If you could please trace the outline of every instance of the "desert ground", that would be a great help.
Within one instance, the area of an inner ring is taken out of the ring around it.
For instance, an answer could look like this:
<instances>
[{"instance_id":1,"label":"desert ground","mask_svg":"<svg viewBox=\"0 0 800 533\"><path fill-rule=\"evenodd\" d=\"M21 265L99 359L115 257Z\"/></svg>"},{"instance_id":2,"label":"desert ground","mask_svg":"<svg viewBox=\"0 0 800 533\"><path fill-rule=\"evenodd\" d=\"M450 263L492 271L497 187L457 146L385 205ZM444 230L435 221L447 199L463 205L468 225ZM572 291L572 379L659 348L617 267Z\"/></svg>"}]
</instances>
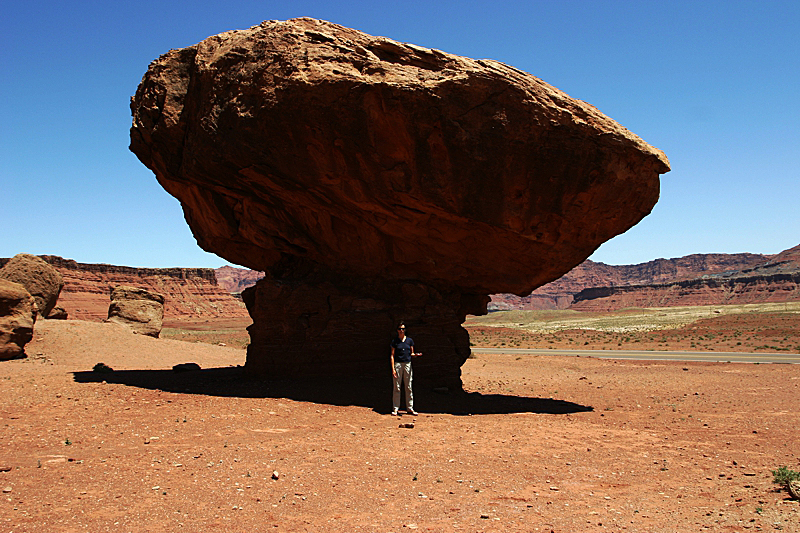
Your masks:
<instances>
[{"instance_id":1,"label":"desert ground","mask_svg":"<svg viewBox=\"0 0 800 533\"><path fill-rule=\"evenodd\" d=\"M491 313L485 316L468 318L466 324L473 346L485 348L497 347L614 350L690 351L800 353L800 302L631 309L605 313L593 313L567 310L549 311L512 311Z\"/></svg>"},{"instance_id":2,"label":"desert ground","mask_svg":"<svg viewBox=\"0 0 800 533\"><path fill-rule=\"evenodd\" d=\"M366 532L443 531L597 532L800 531L800 504L774 483L771 471L783 466L800 471L800 365L619 361L587 357L477 355L463 365L464 393L439 394L419 385L415 388L418 417L390 417L390 380L304 383L250 380L243 372L246 338L239 324L169 324L160 339L134 335L112 324L68 320L37 322L34 340L25 348L29 358L0 363L0 436L1 532L199 531L362 531ZM749 343L797 348L797 314L788 309L766 313L719 313L656 334L566 329L536 332L469 324L475 346L508 343L566 346L651 345L657 350L719 343L726 350ZM172 365L194 361L203 370L175 373ZM91 371L101 361L114 372Z\"/></svg>"}]
</instances>

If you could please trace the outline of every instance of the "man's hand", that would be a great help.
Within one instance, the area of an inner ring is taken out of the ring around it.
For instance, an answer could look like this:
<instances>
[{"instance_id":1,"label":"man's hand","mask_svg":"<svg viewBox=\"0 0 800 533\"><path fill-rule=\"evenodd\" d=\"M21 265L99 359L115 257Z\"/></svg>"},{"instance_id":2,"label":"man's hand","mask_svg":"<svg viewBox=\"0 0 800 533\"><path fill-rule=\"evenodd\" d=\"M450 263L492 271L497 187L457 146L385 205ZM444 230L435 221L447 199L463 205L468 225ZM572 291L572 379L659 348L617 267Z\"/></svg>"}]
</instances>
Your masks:
<instances>
[{"instance_id":1,"label":"man's hand","mask_svg":"<svg viewBox=\"0 0 800 533\"><path fill-rule=\"evenodd\" d=\"M393 367L392 372L393 378L397 379L397 374L395 369Z\"/></svg>"},{"instance_id":2,"label":"man's hand","mask_svg":"<svg viewBox=\"0 0 800 533\"><path fill-rule=\"evenodd\" d=\"M414 356L418 357L423 355L422 354L421 352L416 352L418 353L413 353L410 355Z\"/></svg>"}]
</instances>

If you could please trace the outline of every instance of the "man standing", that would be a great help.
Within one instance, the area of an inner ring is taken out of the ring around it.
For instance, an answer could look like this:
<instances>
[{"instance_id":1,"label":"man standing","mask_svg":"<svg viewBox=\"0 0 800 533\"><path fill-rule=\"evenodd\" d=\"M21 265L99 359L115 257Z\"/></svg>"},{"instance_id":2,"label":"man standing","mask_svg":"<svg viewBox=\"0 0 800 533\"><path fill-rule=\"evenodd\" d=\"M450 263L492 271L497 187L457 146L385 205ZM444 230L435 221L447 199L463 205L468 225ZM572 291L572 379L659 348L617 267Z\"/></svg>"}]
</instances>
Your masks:
<instances>
[{"instance_id":1,"label":"man standing","mask_svg":"<svg viewBox=\"0 0 800 533\"><path fill-rule=\"evenodd\" d=\"M412 375L412 371L411 358L415 356L421 356L421 353L415 353L413 340L405 335L405 324L399 323L397 330L397 336L391 341L391 353L390 357L394 381L393 400L393 408L392 415L397 417L400 405L401 387L401 383L405 383L405 392L407 408L406 413L415 416L418 414L413 408Z\"/></svg>"}]
</instances>

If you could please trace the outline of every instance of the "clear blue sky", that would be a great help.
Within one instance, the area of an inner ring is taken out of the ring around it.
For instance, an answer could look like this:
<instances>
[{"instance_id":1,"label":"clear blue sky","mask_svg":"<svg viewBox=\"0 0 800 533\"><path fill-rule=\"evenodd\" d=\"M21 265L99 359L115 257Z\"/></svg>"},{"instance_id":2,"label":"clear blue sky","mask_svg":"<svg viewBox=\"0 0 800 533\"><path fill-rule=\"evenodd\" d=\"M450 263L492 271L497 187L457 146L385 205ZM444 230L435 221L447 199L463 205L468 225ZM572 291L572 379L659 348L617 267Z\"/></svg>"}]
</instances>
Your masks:
<instances>
[{"instance_id":1,"label":"clear blue sky","mask_svg":"<svg viewBox=\"0 0 800 533\"><path fill-rule=\"evenodd\" d=\"M629 264L696 253L775 253L800 243L799 170L797 159L800 148L800 1L615 1L611 0L483 1L246 1L135 1L125 2L28 0L4 3L0 39L0 192L2 220L0 258L22 252L59 255L82 262L142 266L222 266L226 261L198 248L184 220L179 204L158 185L153 175L128 151L130 119L129 102L150 61L170 49L188 46L223 31L250 27L264 20L311 16L371 33L471 57L496 59L526 71L591 104L667 154L674 170L662 177L661 199L650 216L631 230L603 245L591 259L612 264Z\"/></svg>"}]
</instances>

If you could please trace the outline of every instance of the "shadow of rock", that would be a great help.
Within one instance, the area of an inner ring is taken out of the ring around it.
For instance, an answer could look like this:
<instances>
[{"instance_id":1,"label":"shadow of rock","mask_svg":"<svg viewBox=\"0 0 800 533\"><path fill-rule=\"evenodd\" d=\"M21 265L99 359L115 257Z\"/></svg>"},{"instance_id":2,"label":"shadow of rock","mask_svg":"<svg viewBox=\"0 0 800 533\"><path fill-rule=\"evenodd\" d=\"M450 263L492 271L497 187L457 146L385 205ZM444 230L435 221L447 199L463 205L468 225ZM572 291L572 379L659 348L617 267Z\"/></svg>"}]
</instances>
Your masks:
<instances>
[{"instance_id":1,"label":"shadow of rock","mask_svg":"<svg viewBox=\"0 0 800 533\"><path fill-rule=\"evenodd\" d=\"M128 370L103 373L90 371L73 372L74 380L79 383L112 383L168 392L227 397L258 398L282 398L300 401L341 406L357 406L370 408L377 413L388 414L391 409L391 380L356 377L346 379L272 380L254 379L247 375L242 367L232 367L203 369L198 371L178 372L171 370ZM453 391L444 394L435 392L424 384L415 384L415 405L420 412L427 413L462 415L527 413L550 414L566 414L593 411L593 407L562 400L548 399L509 395L471 393L460 391Z\"/></svg>"}]
</instances>

